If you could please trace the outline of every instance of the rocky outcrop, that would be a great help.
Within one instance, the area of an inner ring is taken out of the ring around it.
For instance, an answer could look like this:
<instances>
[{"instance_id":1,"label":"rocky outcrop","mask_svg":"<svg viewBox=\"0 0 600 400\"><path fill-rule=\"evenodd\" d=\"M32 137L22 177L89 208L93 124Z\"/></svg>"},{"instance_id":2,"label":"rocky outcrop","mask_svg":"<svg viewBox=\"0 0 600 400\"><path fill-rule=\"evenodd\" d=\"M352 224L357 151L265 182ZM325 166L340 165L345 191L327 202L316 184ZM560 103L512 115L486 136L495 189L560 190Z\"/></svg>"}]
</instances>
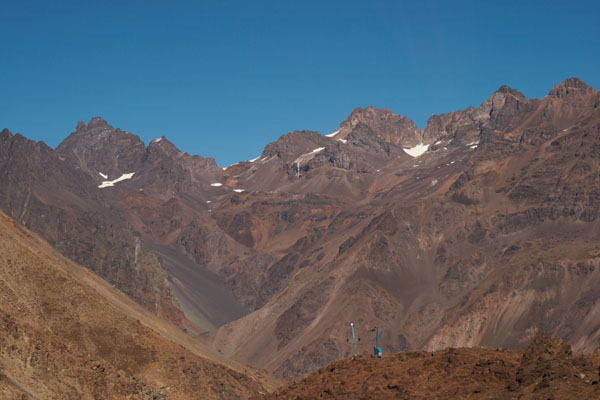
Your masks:
<instances>
[{"instance_id":1,"label":"rocky outcrop","mask_svg":"<svg viewBox=\"0 0 600 400\"><path fill-rule=\"evenodd\" d=\"M426 136L442 138L447 141L455 140L465 144L469 142L477 141L479 135L483 129L510 131L517 127L524 115L530 114L535 107L536 100L527 100L522 93L507 86L503 85L477 108L471 107L465 110L438 115L434 115L430 117L424 131Z\"/></svg>"},{"instance_id":2,"label":"rocky outcrop","mask_svg":"<svg viewBox=\"0 0 600 400\"><path fill-rule=\"evenodd\" d=\"M387 108L377 109L371 106L364 108L356 108L338 128L339 132L335 137L337 139L345 139L357 126L362 125L368 127L372 133L371 138L381 143L386 143L404 147L412 147L426 140L423 136L422 130L418 129L415 123L407 117L395 114Z\"/></svg>"},{"instance_id":3,"label":"rocky outcrop","mask_svg":"<svg viewBox=\"0 0 600 400\"><path fill-rule=\"evenodd\" d=\"M364 356L336 362L322 368L302 381L293 383L277 392L262 398L267 399L288 399L325 397L335 399L375 398L379 399L420 398L454 399L459 398L482 399L544 399L595 398L600 395L598 371L600 360L597 354L575 357L571 354L569 346L560 339L555 339L541 334L536 336L532 344L523 352L511 350L472 348L447 349L429 353L421 352L404 352L387 356L380 359Z\"/></svg>"},{"instance_id":4,"label":"rocky outcrop","mask_svg":"<svg viewBox=\"0 0 600 400\"><path fill-rule=\"evenodd\" d=\"M559 338L554 339L544 334L538 334L523 354L516 375L515 381L520 386L524 386L535 385L534 391L549 387L551 382L554 381L576 376L571 347Z\"/></svg>"},{"instance_id":5,"label":"rocky outcrop","mask_svg":"<svg viewBox=\"0 0 600 400\"><path fill-rule=\"evenodd\" d=\"M116 179L123 174L139 171L141 160L145 152L145 146L139 137L111 126L101 117L93 117L87 126L80 120L76 128L55 150L74 166L85 172L97 182ZM103 178L101 174L105 175L109 178Z\"/></svg>"}]
</instances>

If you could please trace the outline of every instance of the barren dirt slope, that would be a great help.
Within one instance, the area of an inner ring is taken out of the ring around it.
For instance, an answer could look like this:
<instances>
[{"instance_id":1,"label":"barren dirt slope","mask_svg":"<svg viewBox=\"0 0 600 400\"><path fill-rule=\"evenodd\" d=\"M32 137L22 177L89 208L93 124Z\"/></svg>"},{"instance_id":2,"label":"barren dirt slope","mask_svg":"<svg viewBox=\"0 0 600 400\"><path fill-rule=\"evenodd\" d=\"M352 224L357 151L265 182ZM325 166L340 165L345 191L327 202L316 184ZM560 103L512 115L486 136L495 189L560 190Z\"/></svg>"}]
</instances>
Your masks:
<instances>
[{"instance_id":1,"label":"barren dirt slope","mask_svg":"<svg viewBox=\"0 0 600 400\"><path fill-rule=\"evenodd\" d=\"M38 237L0 212L0 398L45 399L151 399L246 398L273 390L279 383L262 373L223 359L211 353L186 335L154 316L86 269L68 260Z\"/></svg>"}]
</instances>

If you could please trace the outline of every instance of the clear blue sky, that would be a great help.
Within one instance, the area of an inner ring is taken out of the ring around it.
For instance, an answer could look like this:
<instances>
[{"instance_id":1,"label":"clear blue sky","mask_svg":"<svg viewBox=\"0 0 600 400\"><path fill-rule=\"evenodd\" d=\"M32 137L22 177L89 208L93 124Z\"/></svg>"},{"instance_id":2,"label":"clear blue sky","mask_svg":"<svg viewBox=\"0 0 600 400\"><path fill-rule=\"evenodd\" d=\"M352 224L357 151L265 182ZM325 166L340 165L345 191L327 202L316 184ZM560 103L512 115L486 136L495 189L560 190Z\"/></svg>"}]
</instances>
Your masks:
<instances>
[{"instance_id":1,"label":"clear blue sky","mask_svg":"<svg viewBox=\"0 0 600 400\"><path fill-rule=\"evenodd\" d=\"M264 145L291 130L308 129L329 133L357 106L387 107L396 113L408 116L423 128L430 115L478 105L502 84L507 84L530 97L544 97L552 86L568 77L577 76L598 90L600 86L600 9L598 1L529 1L522 2L454 1L191 1L187 2L119 1L89 1L0 1L0 126L55 146L74 129L78 119L87 123L92 116L102 116L112 125L139 135L146 142L163 134L187 153L214 157L221 166L260 155Z\"/></svg>"}]
</instances>

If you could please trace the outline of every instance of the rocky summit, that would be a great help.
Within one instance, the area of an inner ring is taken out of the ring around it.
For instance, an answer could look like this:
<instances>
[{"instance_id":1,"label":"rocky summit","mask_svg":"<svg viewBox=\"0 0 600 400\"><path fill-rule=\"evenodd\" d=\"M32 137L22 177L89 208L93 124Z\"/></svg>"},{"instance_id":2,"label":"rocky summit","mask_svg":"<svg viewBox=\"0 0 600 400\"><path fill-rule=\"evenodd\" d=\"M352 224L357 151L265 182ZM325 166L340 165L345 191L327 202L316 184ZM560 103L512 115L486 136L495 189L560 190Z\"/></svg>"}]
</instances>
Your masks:
<instances>
[{"instance_id":1,"label":"rocky summit","mask_svg":"<svg viewBox=\"0 0 600 400\"><path fill-rule=\"evenodd\" d=\"M145 145L136 135L113 127L99 116L77 127L55 150L4 129L0 134L0 208L10 217L36 233L69 258L93 271L146 310L174 325L222 356L263 368L284 379L295 380L352 354L350 323L355 323L359 356L372 353L375 326L379 328L385 354L408 350L435 352L443 349L481 346L523 349L541 332L563 339L577 353L590 353L600 348L600 319L598 313L600 274L600 94L580 80L572 77L551 88L543 99L529 99L517 90L503 85L478 106L431 117L424 129L387 109L357 108L332 132L293 131L266 145L261 156L221 169L212 158L186 154L162 136ZM502 361L513 368L513 355ZM522 362L523 370L536 367Z\"/></svg>"}]
</instances>

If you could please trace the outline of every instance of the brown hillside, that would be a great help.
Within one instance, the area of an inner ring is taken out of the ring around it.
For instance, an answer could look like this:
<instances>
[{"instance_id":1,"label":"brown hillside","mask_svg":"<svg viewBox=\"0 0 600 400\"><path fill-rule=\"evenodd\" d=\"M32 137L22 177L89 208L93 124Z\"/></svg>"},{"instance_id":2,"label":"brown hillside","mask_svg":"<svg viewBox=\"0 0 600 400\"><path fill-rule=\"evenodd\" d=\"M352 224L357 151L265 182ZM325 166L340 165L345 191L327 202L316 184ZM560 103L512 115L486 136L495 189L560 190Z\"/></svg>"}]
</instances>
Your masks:
<instances>
[{"instance_id":1,"label":"brown hillside","mask_svg":"<svg viewBox=\"0 0 600 400\"><path fill-rule=\"evenodd\" d=\"M474 348L449 349L433 352L403 352L378 359L366 356L335 362L301 381L290 385L279 392L263 397L270 400L299 399L447 399L587 399L600 398L599 354L583 356L573 356L570 347L559 339L554 339L539 333L526 351Z\"/></svg>"},{"instance_id":2,"label":"brown hillside","mask_svg":"<svg viewBox=\"0 0 600 400\"><path fill-rule=\"evenodd\" d=\"M181 332L154 316L86 269L68 260L35 235L4 215L0 213L0 399L184 399L211 398L244 399L276 388L277 381L259 372L224 360L214 355Z\"/></svg>"}]
</instances>

